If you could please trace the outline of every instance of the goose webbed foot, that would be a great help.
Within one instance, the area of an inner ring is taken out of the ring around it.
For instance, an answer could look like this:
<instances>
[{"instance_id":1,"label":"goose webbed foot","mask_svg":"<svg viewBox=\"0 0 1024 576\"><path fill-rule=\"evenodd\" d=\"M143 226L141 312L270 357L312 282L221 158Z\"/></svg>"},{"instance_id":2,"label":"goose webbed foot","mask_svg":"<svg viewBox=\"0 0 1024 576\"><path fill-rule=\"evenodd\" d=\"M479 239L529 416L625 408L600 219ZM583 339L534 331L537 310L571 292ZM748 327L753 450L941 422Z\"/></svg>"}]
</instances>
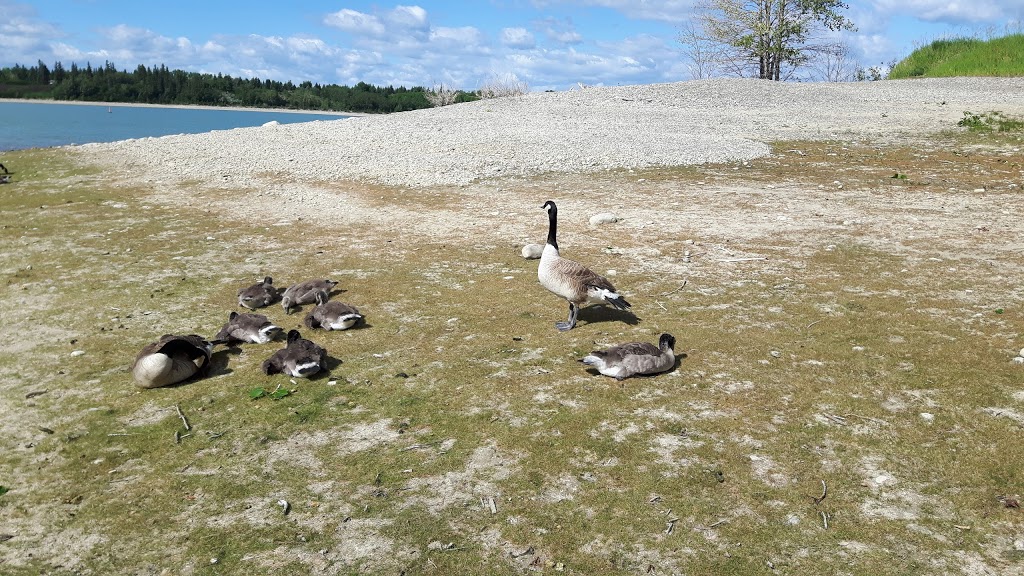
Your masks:
<instances>
[{"instance_id":1,"label":"goose webbed foot","mask_svg":"<svg viewBox=\"0 0 1024 576\"><path fill-rule=\"evenodd\" d=\"M556 327L559 331L567 331L573 329L576 325L579 308L570 302L569 307L569 315L567 320L554 323Z\"/></svg>"}]
</instances>

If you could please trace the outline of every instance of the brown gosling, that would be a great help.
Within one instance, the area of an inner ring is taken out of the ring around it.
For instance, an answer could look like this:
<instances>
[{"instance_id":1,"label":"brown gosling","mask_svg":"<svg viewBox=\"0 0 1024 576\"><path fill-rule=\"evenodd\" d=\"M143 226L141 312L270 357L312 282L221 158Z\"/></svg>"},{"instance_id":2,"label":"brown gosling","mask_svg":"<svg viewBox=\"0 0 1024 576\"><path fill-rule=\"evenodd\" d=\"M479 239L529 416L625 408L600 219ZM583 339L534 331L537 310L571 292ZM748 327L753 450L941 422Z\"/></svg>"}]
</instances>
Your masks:
<instances>
[{"instance_id":1,"label":"brown gosling","mask_svg":"<svg viewBox=\"0 0 1024 576\"><path fill-rule=\"evenodd\" d=\"M241 289L238 292L238 301L240 306L251 309L255 309L267 306L276 301L279 295L279 291L272 283L272 277L266 276L263 281Z\"/></svg>"},{"instance_id":2,"label":"brown gosling","mask_svg":"<svg viewBox=\"0 0 1024 576\"><path fill-rule=\"evenodd\" d=\"M358 323L364 318L355 307L341 302L328 300L329 296L326 291L319 291L316 295L317 306L306 316L304 322L307 327L312 329L321 328L325 330L347 330Z\"/></svg>"},{"instance_id":3,"label":"brown gosling","mask_svg":"<svg viewBox=\"0 0 1024 576\"><path fill-rule=\"evenodd\" d=\"M326 350L308 339L302 338L299 331L294 329L288 332L286 347L277 351L267 360L262 365L262 369L265 374L271 375L281 373L297 378L310 378L325 368L326 364Z\"/></svg>"},{"instance_id":4,"label":"brown gosling","mask_svg":"<svg viewBox=\"0 0 1024 576\"><path fill-rule=\"evenodd\" d=\"M252 313L239 313L232 311L227 322L216 335L214 339L223 340L228 344L243 343L250 343L265 344L275 339L277 335L282 331L281 327L275 325L264 315Z\"/></svg>"},{"instance_id":5,"label":"brown gosling","mask_svg":"<svg viewBox=\"0 0 1024 576\"><path fill-rule=\"evenodd\" d=\"M316 302L316 294L320 291L326 291L328 295L338 282L327 279L313 279L289 286L282 294L282 306L286 313L290 315L292 307Z\"/></svg>"},{"instance_id":6,"label":"brown gosling","mask_svg":"<svg viewBox=\"0 0 1024 576\"><path fill-rule=\"evenodd\" d=\"M665 333L660 336L658 346L644 342L633 342L611 347L602 351L594 351L580 360L580 362L595 367L601 374L613 377L619 380L635 375L650 375L668 371L674 367L675 361L674 347L675 339L671 334Z\"/></svg>"}]
</instances>

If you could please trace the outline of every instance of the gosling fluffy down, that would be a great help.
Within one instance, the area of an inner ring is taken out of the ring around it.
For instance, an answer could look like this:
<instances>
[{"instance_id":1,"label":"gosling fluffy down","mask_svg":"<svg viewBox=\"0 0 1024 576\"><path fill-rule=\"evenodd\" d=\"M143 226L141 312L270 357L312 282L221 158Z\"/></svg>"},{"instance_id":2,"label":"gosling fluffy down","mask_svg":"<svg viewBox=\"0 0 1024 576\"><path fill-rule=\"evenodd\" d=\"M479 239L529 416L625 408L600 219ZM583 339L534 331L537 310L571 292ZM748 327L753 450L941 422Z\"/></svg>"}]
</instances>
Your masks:
<instances>
[{"instance_id":1,"label":"gosling fluffy down","mask_svg":"<svg viewBox=\"0 0 1024 576\"><path fill-rule=\"evenodd\" d=\"M317 306L306 316L304 322L307 327L311 329L321 328L325 330L345 330L362 321L363 317L355 307L341 302L328 300L329 296L326 291L319 291L316 295Z\"/></svg>"},{"instance_id":2,"label":"gosling fluffy down","mask_svg":"<svg viewBox=\"0 0 1024 576\"><path fill-rule=\"evenodd\" d=\"M133 377L138 386L149 389L176 384L194 377L198 379L206 376L209 371L213 345L218 342L211 342L198 335L181 335L165 334L158 341L146 345L137 356L132 366Z\"/></svg>"},{"instance_id":3,"label":"gosling fluffy down","mask_svg":"<svg viewBox=\"0 0 1024 576\"><path fill-rule=\"evenodd\" d=\"M282 331L281 327L275 325L264 315L252 313L239 313L231 311L228 322L226 322L214 338L224 340L226 344L243 343L253 343L262 344L270 342Z\"/></svg>"},{"instance_id":4,"label":"gosling fluffy down","mask_svg":"<svg viewBox=\"0 0 1024 576\"><path fill-rule=\"evenodd\" d=\"M263 372L269 375L283 373L295 378L309 378L323 370L326 364L326 350L313 342L303 338L298 330L292 330L288 333L286 347L277 351L267 360L262 365Z\"/></svg>"},{"instance_id":5,"label":"gosling fluffy down","mask_svg":"<svg viewBox=\"0 0 1024 576\"><path fill-rule=\"evenodd\" d=\"M290 314L292 307L316 302L316 296L318 292L323 291L329 293L339 282L327 279L312 279L288 287L282 294L282 306L286 314Z\"/></svg>"},{"instance_id":6,"label":"gosling fluffy down","mask_svg":"<svg viewBox=\"0 0 1024 576\"><path fill-rule=\"evenodd\" d=\"M272 277L266 276L263 281L241 289L238 292L238 301L240 306L251 309L255 309L267 306L276 301L279 296L279 291L273 284Z\"/></svg>"},{"instance_id":7,"label":"gosling fluffy down","mask_svg":"<svg viewBox=\"0 0 1024 576\"><path fill-rule=\"evenodd\" d=\"M644 342L633 342L611 347L602 351L594 351L579 361L596 368L601 374L621 380L636 375L650 375L668 371L674 367L675 361L674 349L675 339L671 334L665 333L660 336L658 346Z\"/></svg>"},{"instance_id":8,"label":"gosling fluffy down","mask_svg":"<svg viewBox=\"0 0 1024 576\"><path fill-rule=\"evenodd\" d=\"M548 211L549 221L549 229L546 244L543 249L538 268L538 279L541 285L553 293L569 301L569 315L567 320L556 322L556 327L561 331L570 330L576 326L579 310L583 306L590 304L607 304L619 309L628 309L632 306L616 290L610 281L577 262L561 257L556 239L557 229L557 208L554 202L549 200L542 207Z\"/></svg>"}]
</instances>

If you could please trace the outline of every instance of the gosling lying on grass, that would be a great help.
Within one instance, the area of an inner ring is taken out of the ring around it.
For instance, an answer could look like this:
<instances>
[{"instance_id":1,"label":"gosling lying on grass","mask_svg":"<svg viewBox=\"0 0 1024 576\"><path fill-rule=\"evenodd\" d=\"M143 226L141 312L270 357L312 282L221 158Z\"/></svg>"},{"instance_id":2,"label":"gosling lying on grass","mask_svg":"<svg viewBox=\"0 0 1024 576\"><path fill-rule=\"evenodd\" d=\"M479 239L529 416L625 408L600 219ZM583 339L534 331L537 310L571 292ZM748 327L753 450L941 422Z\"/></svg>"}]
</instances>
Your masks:
<instances>
[{"instance_id":1,"label":"gosling lying on grass","mask_svg":"<svg viewBox=\"0 0 1024 576\"><path fill-rule=\"evenodd\" d=\"M229 316L229 320L223 326L217 334L214 339L223 340L228 344L243 343L253 343L262 344L270 342L282 331L281 327L275 325L264 315L252 313L239 313L232 311Z\"/></svg>"},{"instance_id":2,"label":"gosling lying on grass","mask_svg":"<svg viewBox=\"0 0 1024 576\"><path fill-rule=\"evenodd\" d=\"M238 301L240 306L251 309L255 309L267 306L276 301L279 295L279 291L272 283L272 277L266 276L263 281L241 289L238 292Z\"/></svg>"},{"instance_id":3,"label":"gosling lying on grass","mask_svg":"<svg viewBox=\"0 0 1024 576\"><path fill-rule=\"evenodd\" d=\"M674 347L675 339L671 334L665 333L660 336L658 346L644 342L633 342L611 347L602 351L594 351L580 360L580 362L595 367L601 374L621 380L634 375L649 375L664 372L673 368L675 363Z\"/></svg>"},{"instance_id":4,"label":"gosling lying on grass","mask_svg":"<svg viewBox=\"0 0 1024 576\"><path fill-rule=\"evenodd\" d=\"M323 291L329 295L331 291L339 282L327 279L312 279L288 287L282 294L282 306L286 314L290 314L292 307L316 302L316 297L318 292Z\"/></svg>"},{"instance_id":5,"label":"gosling lying on grass","mask_svg":"<svg viewBox=\"0 0 1024 576\"><path fill-rule=\"evenodd\" d=\"M364 318L355 307L341 302L328 300L329 296L326 291L319 291L316 295L317 306L306 316L304 322L307 327L312 329L321 328L325 330L345 330L359 323Z\"/></svg>"},{"instance_id":6,"label":"gosling lying on grass","mask_svg":"<svg viewBox=\"0 0 1024 576\"><path fill-rule=\"evenodd\" d=\"M301 378L310 378L325 368L326 362L326 350L308 339L302 338L299 331L294 329L288 332L286 347L277 351L267 360L262 365L263 372L269 375L284 373L292 377Z\"/></svg>"}]
</instances>

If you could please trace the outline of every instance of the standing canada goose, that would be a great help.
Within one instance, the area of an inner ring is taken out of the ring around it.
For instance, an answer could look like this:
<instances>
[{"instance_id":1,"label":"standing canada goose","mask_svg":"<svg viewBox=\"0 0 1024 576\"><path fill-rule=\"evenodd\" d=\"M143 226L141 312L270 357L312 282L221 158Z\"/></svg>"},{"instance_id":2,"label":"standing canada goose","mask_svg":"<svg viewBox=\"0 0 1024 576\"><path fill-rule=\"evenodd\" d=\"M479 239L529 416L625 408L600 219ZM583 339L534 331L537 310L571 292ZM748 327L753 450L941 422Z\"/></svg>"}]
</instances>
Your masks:
<instances>
[{"instance_id":1,"label":"standing canada goose","mask_svg":"<svg viewBox=\"0 0 1024 576\"><path fill-rule=\"evenodd\" d=\"M282 306L287 314L291 314L291 308L298 305L307 304L316 302L316 296L318 292L323 291L329 293L338 282L327 279L314 279L295 284L287 288L282 295Z\"/></svg>"},{"instance_id":2,"label":"standing canada goose","mask_svg":"<svg viewBox=\"0 0 1024 576\"><path fill-rule=\"evenodd\" d=\"M165 334L158 341L146 345L137 356L132 367L132 373L137 385L143 388L153 388L166 386L184 381L194 376L201 378L208 375L213 345L220 342L215 340L211 342L197 335L181 335Z\"/></svg>"},{"instance_id":3,"label":"standing canada goose","mask_svg":"<svg viewBox=\"0 0 1024 576\"><path fill-rule=\"evenodd\" d=\"M675 365L675 358L674 351L675 339L671 334L665 333L660 336L658 346L644 342L633 342L611 347L603 351L594 351L589 355L581 359L580 362L593 366L602 374L621 380L637 374L642 375L654 374L670 370Z\"/></svg>"},{"instance_id":4,"label":"standing canada goose","mask_svg":"<svg viewBox=\"0 0 1024 576\"><path fill-rule=\"evenodd\" d=\"M567 321L555 322L556 327L561 331L566 331L575 327L580 307L589 304L609 304L619 309L627 309L632 306L620 295L608 280L575 261L560 257L556 239L557 223L557 208L554 202L549 200L542 207L548 210L549 226L547 241L542 253L538 269L538 279L543 286L553 293L566 299L569 303L569 315Z\"/></svg>"},{"instance_id":5,"label":"standing canada goose","mask_svg":"<svg viewBox=\"0 0 1024 576\"><path fill-rule=\"evenodd\" d=\"M266 276L263 281L241 289L238 292L238 297L239 305L251 309L255 309L267 306L276 301L279 295L279 291L272 283L272 277Z\"/></svg>"},{"instance_id":6,"label":"standing canada goose","mask_svg":"<svg viewBox=\"0 0 1024 576\"><path fill-rule=\"evenodd\" d=\"M336 301L328 301L328 292L321 290L316 293L317 306L306 316L304 322L307 327L312 329L321 328L328 330L346 330L361 321L363 317L355 307Z\"/></svg>"},{"instance_id":7,"label":"standing canada goose","mask_svg":"<svg viewBox=\"0 0 1024 576\"><path fill-rule=\"evenodd\" d=\"M281 327L275 325L264 315L252 313L239 313L232 311L228 320L214 338L229 344L241 342L263 344L271 341L282 331Z\"/></svg>"},{"instance_id":8,"label":"standing canada goose","mask_svg":"<svg viewBox=\"0 0 1024 576\"><path fill-rule=\"evenodd\" d=\"M277 351L267 360L262 365L262 370L268 375L283 373L296 378L309 378L324 369L326 360L326 350L309 340L302 338L299 331L294 329L288 332L286 347Z\"/></svg>"}]
</instances>

